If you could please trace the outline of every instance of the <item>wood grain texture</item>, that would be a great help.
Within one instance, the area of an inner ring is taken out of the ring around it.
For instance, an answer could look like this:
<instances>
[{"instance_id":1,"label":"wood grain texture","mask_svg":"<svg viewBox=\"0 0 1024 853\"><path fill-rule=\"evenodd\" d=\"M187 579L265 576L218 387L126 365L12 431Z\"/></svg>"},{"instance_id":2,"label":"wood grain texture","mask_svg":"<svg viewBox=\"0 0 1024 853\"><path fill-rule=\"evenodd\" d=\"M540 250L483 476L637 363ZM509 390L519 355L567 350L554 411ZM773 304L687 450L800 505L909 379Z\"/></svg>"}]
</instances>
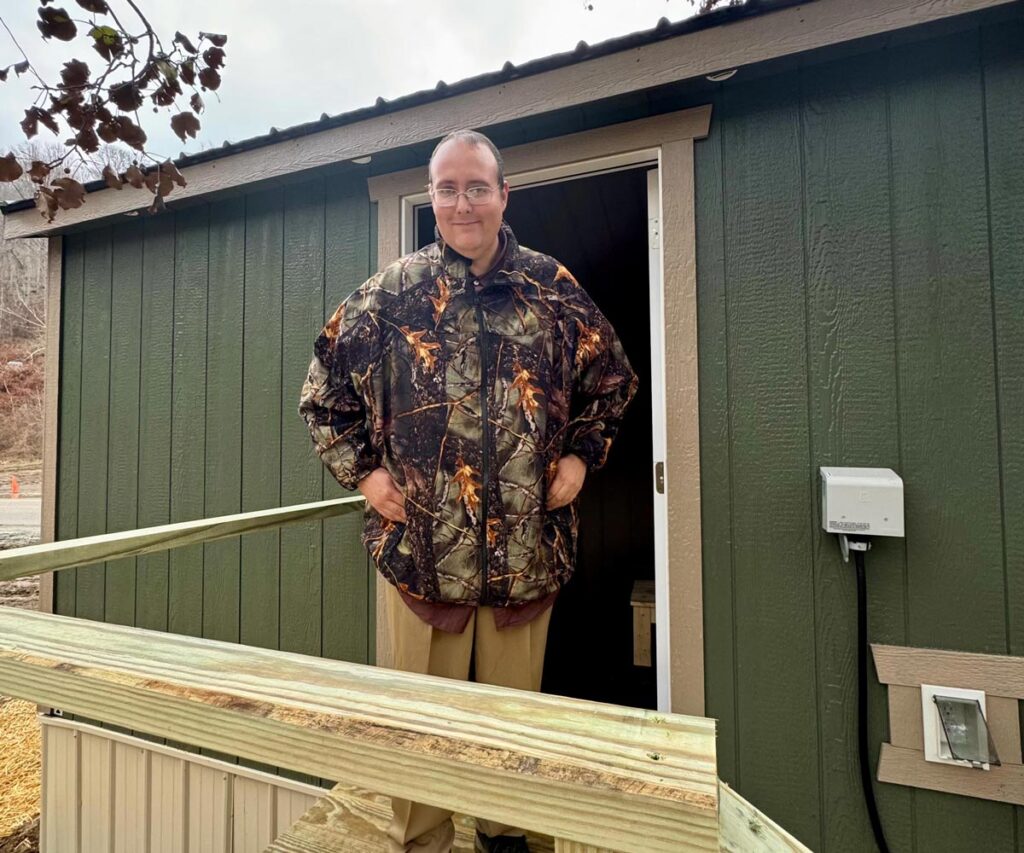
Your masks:
<instances>
[{"instance_id":1,"label":"wood grain texture","mask_svg":"<svg viewBox=\"0 0 1024 853\"><path fill-rule=\"evenodd\" d=\"M244 310L244 273L245 198L234 198L210 204L209 291L207 295L206 375L204 488L205 504L203 515L210 517L241 512L242 450L236 423L242 410L242 368L244 345L236 331ZM212 639L238 642L240 634L241 543L236 537L203 543L203 578L202 635ZM322 496L315 494L306 499L314 500Z\"/></svg>"},{"instance_id":2,"label":"wood grain texture","mask_svg":"<svg viewBox=\"0 0 1024 853\"><path fill-rule=\"evenodd\" d=\"M730 853L809 853L809 849L765 815L754 808L725 783L721 783L719 800L720 814L721 850Z\"/></svg>"},{"instance_id":3,"label":"wood grain texture","mask_svg":"<svg viewBox=\"0 0 1024 853\"><path fill-rule=\"evenodd\" d=\"M728 341L731 480L731 521L735 695L740 764L737 784L744 797L814 849L822 848L822 784L819 710L816 701L815 579L810 534L814 490L810 470L804 243L802 216L801 124L798 80L788 74L728 88L716 117L724 123L723 152L727 169L724 205L726 298L729 312Z\"/></svg>"},{"instance_id":4,"label":"wood grain texture","mask_svg":"<svg viewBox=\"0 0 1024 853\"><path fill-rule=\"evenodd\" d=\"M384 834L391 817L390 798L351 786L339 784L325 794L292 824L281 833L264 853L325 853L329 851L343 851L347 853L378 853L385 845ZM474 848L474 819L455 815L456 834L453 847L454 853L471 853ZM551 838L529 835L530 850L534 853L551 853L553 847ZM599 850L591 847L580 846L581 850Z\"/></svg>"},{"instance_id":5,"label":"wood grain texture","mask_svg":"<svg viewBox=\"0 0 1024 853\"><path fill-rule=\"evenodd\" d=\"M245 240L245 282L242 333L246 341L258 341L259 345L245 347L243 353L242 414L240 434L242 446L242 510L251 511L280 505L281 471L279 460L282 425L280 415L282 388L281 339L283 239L283 191L278 187L248 195ZM241 643L277 649L280 639L280 530L269 529L243 537L241 542L242 580L240 593Z\"/></svg>"},{"instance_id":6,"label":"wood grain texture","mask_svg":"<svg viewBox=\"0 0 1024 853\"><path fill-rule=\"evenodd\" d=\"M964 651L1005 655L1008 642L998 419L985 144L984 80L980 60L980 32L969 38L955 35L913 45L889 59L891 150L891 205L895 317L899 343L898 372L901 440L901 475L905 484L908 597L906 646L927 647L953 645ZM920 790L915 793L915 835L919 851L968 849L976 844L978 826L986 826L986 844L993 850L1012 849L1017 831L1013 809L1006 805Z\"/></svg>"},{"instance_id":7,"label":"wood grain texture","mask_svg":"<svg viewBox=\"0 0 1024 853\"><path fill-rule=\"evenodd\" d=\"M854 745L857 741L857 625L855 572L841 557L835 536L822 533L818 494L820 465L861 465L899 468L900 448L889 212L886 70L875 54L806 69L799 74L803 177L804 257L807 350L810 501L808 505L813 570L816 692L819 725L823 850L870 849L874 842L862 794ZM905 578L902 541L875 541L870 555L869 614L871 637L903 637ZM890 845L905 850L913 843L906 829L911 817L909 792L888 788L878 795ZM885 689L869 683L868 736L880 740L885 724Z\"/></svg>"},{"instance_id":8,"label":"wood grain texture","mask_svg":"<svg viewBox=\"0 0 1024 853\"><path fill-rule=\"evenodd\" d=\"M141 351L141 375L145 377L145 387L140 399L139 425L140 437L138 525L143 528L170 523L173 326L168 320L173 314L173 288L175 237L175 223L172 217L158 217L144 222L142 320L141 337L145 344ZM169 553L160 552L141 556L137 561L136 594L136 625L145 628L167 630Z\"/></svg>"},{"instance_id":9,"label":"wood grain texture","mask_svg":"<svg viewBox=\"0 0 1024 853\"><path fill-rule=\"evenodd\" d=\"M84 253L84 235L65 236L62 278L61 315L61 386L59 392L59 419L56 524L55 539L71 539L78 535L79 424L81 419L82 319ZM75 571L70 571L54 578L54 612L73 616L75 612Z\"/></svg>"},{"instance_id":10,"label":"wood grain texture","mask_svg":"<svg viewBox=\"0 0 1024 853\"><path fill-rule=\"evenodd\" d=\"M361 541L363 514L355 513L325 520L323 524L323 619L322 654L326 657L360 663L373 663L371 651L375 626L372 616L375 600L372 583L375 570ZM371 267L372 238L370 232L375 216L371 212L364 175L360 173L351 177L330 179L325 188L325 238L324 279L319 321L307 341L308 357L312 356L312 341L316 333L343 300L377 270ZM358 491L348 491L337 482L326 467L321 465L323 497L362 496ZM296 377L289 380L288 385L297 402Z\"/></svg>"},{"instance_id":11,"label":"wood grain texture","mask_svg":"<svg viewBox=\"0 0 1024 853\"><path fill-rule=\"evenodd\" d=\"M0 579L6 580L76 566L82 563L157 552L275 528L292 523L306 522L361 511L366 500L361 494L350 497L234 514L220 517L194 520L52 543L44 543L0 552Z\"/></svg>"},{"instance_id":12,"label":"wood grain texture","mask_svg":"<svg viewBox=\"0 0 1024 853\"><path fill-rule=\"evenodd\" d=\"M305 656L29 612L0 612L0 691L194 744L391 794L519 824L546 834L625 851L713 850L717 848L717 784L712 721L395 672Z\"/></svg>"},{"instance_id":13,"label":"wood grain texture","mask_svg":"<svg viewBox=\"0 0 1024 853\"><path fill-rule=\"evenodd\" d=\"M971 798L978 798L1008 804L1024 805L1024 766L1017 764L994 766L986 772L970 768L927 762L922 751L898 747L883 743L878 770L879 781L903 785ZM1000 846L993 846L986 849L1011 849L994 835ZM975 833L987 833L982 823L975 826Z\"/></svg>"},{"instance_id":14,"label":"wood grain texture","mask_svg":"<svg viewBox=\"0 0 1024 853\"><path fill-rule=\"evenodd\" d=\"M40 542L53 542L57 534L57 477L59 434L59 398L61 351L61 292L63 273L63 237L55 235L48 239L47 249L46 310L46 358L44 372L43 425ZM39 609L44 612L54 612L54 579L51 572L40 577Z\"/></svg>"},{"instance_id":15,"label":"wood grain texture","mask_svg":"<svg viewBox=\"0 0 1024 853\"><path fill-rule=\"evenodd\" d=\"M141 384L141 336L143 233L141 223L133 222L115 230L112 237L111 292L111 335L109 444L111 449L106 476L108 481L107 532L138 529L139 408ZM107 562L104 615L106 621L134 626L136 614L136 557L126 558Z\"/></svg>"},{"instance_id":16,"label":"wood grain texture","mask_svg":"<svg viewBox=\"0 0 1024 853\"><path fill-rule=\"evenodd\" d=\"M845 0L820 0L718 27L714 27L518 79L351 124L239 153L182 170L189 184L170 197L169 205L204 194L261 181L275 181L294 173L440 137L454 127L486 127L663 84L929 22L1005 4L1011 0L862 0L854 5ZM54 232L78 223L141 208L149 203L139 195L105 190L90 194L82 208L63 212L53 224L46 224L33 208L4 217L7 238Z\"/></svg>"},{"instance_id":17,"label":"wood grain texture","mask_svg":"<svg viewBox=\"0 0 1024 853\"><path fill-rule=\"evenodd\" d=\"M731 462L728 337L729 317L727 307L725 266L723 137L727 123L722 119L720 99L714 103L716 121L712 122L708 138L695 146L696 254L700 400L702 543L703 564L702 569L706 714L719 720L718 739L719 777L733 785L739 785L738 720L733 571L731 504L732 485Z\"/></svg>"},{"instance_id":18,"label":"wood grain texture","mask_svg":"<svg viewBox=\"0 0 1024 853\"><path fill-rule=\"evenodd\" d=\"M111 316L111 228L102 228L88 234L84 249L82 336L81 412L79 427L79 465L76 483L78 491L78 535L99 535L106 531L107 517L109 434L109 415ZM105 614L105 563L98 562L83 565L76 570L75 615L81 618L103 619Z\"/></svg>"},{"instance_id":19,"label":"wood grain texture","mask_svg":"<svg viewBox=\"0 0 1024 853\"><path fill-rule=\"evenodd\" d=\"M965 689L982 690L991 695L1024 699L1024 656L995 655L936 649L905 647L871 644L879 680L883 683L919 688L921 684L949 685Z\"/></svg>"},{"instance_id":20,"label":"wood grain texture","mask_svg":"<svg viewBox=\"0 0 1024 853\"><path fill-rule=\"evenodd\" d=\"M199 460L205 460L206 421L205 414L208 393L215 394L218 389L207 384L207 321L209 282L209 205L198 205L176 215L172 374L170 522L178 522L205 517L205 473ZM197 636L202 634L203 604L203 545L197 543L173 550L169 556L168 592L168 631Z\"/></svg>"},{"instance_id":21,"label":"wood grain texture","mask_svg":"<svg viewBox=\"0 0 1024 853\"><path fill-rule=\"evenodd\" d=\"M322 182L285 188L284 197L282 306L282 377L279 413L281 434L280 483L281 504L287 505L322 498L324 466L314 451L306 425L297 413L297 397L309 365L312 338L323 323L325 187ZM280 531L280 636L279 649L318 656L322 649L323 605L323 521L317 520L289 526ZM300 781L315 783L316 778L301 776ZM361 561L355 560L352 567L357 570Z\"/></svg>"}]
</instances>

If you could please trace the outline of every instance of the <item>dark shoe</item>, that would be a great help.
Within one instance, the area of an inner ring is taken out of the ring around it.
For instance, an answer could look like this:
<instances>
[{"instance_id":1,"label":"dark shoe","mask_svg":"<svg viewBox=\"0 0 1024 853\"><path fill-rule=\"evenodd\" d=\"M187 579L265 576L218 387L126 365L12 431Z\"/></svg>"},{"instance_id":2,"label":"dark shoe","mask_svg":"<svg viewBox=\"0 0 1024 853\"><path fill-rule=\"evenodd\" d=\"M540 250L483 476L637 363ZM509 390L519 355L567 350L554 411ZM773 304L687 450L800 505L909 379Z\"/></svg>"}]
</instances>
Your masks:
<instances>
[{"instance_id":1,"label":"dark shoe","mask_svg":"<svg viewBox=\"0 0 1024 853\"><path fill-rule=\"evenodd\" d=\"M529 847L524 836L510 836L506 835L490 837L477 830L476 834L475 849L476 853L530 853Z\"/></svg>"}]
</instances>

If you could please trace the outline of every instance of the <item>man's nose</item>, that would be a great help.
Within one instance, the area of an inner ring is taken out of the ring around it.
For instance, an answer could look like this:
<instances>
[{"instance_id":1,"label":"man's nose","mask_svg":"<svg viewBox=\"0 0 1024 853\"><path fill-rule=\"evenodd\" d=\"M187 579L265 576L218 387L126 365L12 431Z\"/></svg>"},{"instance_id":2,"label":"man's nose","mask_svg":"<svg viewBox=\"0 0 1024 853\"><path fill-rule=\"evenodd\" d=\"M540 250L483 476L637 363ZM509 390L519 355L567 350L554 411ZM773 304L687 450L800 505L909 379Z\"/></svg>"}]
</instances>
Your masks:
<instances>
[{"instance_id":1,"label":"man's nose","mask_svg":"<svg viewBox=\"0 0 1024 853\"><path fill-rule=\"evenodd\" d=\"M460 193L456 199L456 211L459 213L466 213L472 211L472 206L469 201L467 193Z\"/></svg>"}]
</instances>

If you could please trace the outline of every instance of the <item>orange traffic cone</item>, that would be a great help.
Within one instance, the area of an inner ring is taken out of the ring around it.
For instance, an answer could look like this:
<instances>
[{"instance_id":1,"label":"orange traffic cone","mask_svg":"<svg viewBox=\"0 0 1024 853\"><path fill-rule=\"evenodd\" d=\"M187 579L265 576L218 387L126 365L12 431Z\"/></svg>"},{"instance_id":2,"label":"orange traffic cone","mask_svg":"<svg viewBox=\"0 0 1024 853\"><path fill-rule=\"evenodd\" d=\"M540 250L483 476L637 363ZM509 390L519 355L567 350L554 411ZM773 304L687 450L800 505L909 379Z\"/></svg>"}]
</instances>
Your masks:
<instances>
[{"instance_id":1,"label":"orange traffic cone","mask_svg":"<svg viewBox=\"0 0 1024 853\"><path fill-rule=\"evenodd\" d=\"M20 485L16 476L12 474L11 478L10 493L11 499L16 499L20 498Z\"/></svg>"}]
</instances>

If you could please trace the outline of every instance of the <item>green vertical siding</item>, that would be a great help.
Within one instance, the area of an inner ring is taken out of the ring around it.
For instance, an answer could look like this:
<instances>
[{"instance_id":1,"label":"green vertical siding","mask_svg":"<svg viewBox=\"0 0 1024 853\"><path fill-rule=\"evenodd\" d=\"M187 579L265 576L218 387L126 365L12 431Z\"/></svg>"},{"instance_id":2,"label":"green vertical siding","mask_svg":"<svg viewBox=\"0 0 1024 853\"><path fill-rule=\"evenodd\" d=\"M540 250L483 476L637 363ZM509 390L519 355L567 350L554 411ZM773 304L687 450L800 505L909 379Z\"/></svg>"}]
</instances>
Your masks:
<instances>
[{"instance_id":1,"label":"green vertical siding","mask_svg":"<svg viewBox=\"0 0 1024 853\"><path fill-rule=\"evenodd\" d=\"M1024 27L1019 21L745 82L738 77L717 92L710 139L697 145L698 257L707 706L720 721L720 774L759 807L817 851L874 849L856 774L856 602L853 569L841 561L834 537L821 534L817 495L819 465L892 466L906 481L907 538L877 542L868 556L870 630L873 641L994 653L1024 654L1024 396L1024 107ZM1005 804L881 784L877 795L891 848L920 851L1021 850L1024 811ZM872 753L888 735L885 689L874 683L870 698Z\"/></svg>"},{"instance_id":2,"label":"green vertical siding","mask_svg":"<svg viewBox=\"0 0 1024 853\"><path fill-rule=\"evenodd\" d=\"M296 409L316 333L339 302L370 275L370 208L364 175L305 183L188 207L183 211L67 236L64 252L57 526L59 539L311 501L344 493L322 468ZM347 518L65 571L56 577L55 610L60 613L366 663L372 650L372 585L367 556L359 540L360 518Z\"/></svg>"}]
</instances>

